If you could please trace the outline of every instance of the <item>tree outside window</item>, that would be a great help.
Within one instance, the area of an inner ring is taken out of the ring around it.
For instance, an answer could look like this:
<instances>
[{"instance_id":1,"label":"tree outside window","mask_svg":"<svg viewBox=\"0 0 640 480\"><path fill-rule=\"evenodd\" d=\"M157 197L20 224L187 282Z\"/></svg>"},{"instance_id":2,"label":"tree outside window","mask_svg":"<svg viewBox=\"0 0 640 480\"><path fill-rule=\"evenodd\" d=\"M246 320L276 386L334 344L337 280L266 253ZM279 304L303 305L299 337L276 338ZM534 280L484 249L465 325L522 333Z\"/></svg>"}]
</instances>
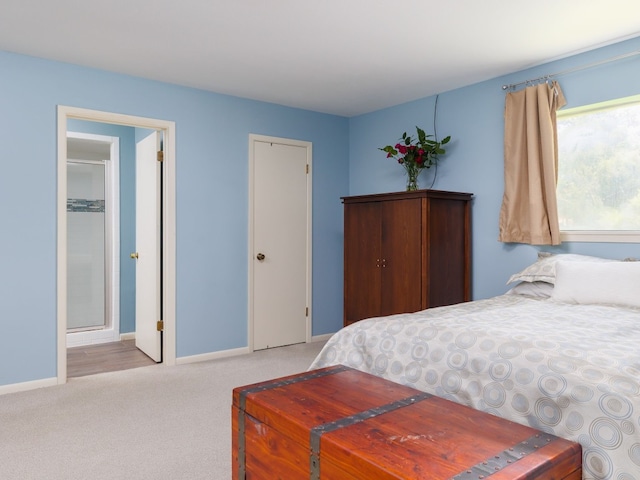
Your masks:
<instances>
[{"instance_id":1,"label":"tree outside window","mask_svg":"<svg viewBox=\"0 0 640 480\"><path fill-rule=\"evenodd\" d=\"M560 229L564 231L640 231L640 95L558 112L558 126L559 167L557 191Z\"/></svg>"}]
</instances>

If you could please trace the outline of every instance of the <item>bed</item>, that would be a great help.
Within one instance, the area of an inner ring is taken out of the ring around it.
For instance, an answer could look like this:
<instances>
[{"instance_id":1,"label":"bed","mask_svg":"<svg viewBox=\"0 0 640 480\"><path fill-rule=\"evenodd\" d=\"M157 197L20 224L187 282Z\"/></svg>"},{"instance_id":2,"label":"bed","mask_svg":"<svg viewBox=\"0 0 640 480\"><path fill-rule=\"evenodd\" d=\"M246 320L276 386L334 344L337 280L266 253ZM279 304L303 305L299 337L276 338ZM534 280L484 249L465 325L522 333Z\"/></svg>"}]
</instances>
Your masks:
<instances>
[{"instance_id":1,"label":"bed","mask_svg":"<svg viewBox=\"0 0 640 480\"><path fill-rule=\"evenodd\" d=\"M403 384L581 443L583 450L583 479L640 480L640 262L623 262L578 255L542 255L535 263L509 278L516 287L497 297L417 312L363 320L344 328L331 337L309 369L342 364Z\"/></svg>"}]
</instances>

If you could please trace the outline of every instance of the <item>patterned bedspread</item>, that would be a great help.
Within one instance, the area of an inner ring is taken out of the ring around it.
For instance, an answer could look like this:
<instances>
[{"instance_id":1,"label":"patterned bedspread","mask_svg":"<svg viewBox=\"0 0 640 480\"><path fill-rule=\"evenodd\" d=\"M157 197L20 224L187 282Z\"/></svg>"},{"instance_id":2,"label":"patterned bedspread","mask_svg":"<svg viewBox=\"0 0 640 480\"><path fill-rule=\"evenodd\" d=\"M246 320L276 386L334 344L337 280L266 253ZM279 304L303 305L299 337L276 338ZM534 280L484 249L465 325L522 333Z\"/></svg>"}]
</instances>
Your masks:
<instances>
[{"instance_id":1,"label":"patterned bedspread","mask_svg":"<svg viewBox=\"0 0 640 480\"><path fill-rule=\"evenodd\" d=\"M342 364L530 426L583 444L583 479L640 480L640 309L619 308L612 306L558 304L550 300L507 294L490 299L431 309L416 313L363 320L344 328L332 337L309 369Z\"/></svg>"}]
</instances>

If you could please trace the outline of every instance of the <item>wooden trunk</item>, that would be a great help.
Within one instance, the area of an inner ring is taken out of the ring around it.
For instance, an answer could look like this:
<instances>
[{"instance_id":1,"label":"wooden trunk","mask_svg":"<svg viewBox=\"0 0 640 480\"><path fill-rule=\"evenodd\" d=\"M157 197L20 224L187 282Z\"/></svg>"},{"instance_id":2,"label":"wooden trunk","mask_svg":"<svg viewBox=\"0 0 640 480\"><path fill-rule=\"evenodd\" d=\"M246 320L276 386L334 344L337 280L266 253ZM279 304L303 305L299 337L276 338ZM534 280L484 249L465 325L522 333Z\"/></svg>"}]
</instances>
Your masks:
<instances>
[{"instance_id":1,"label":"wooden trunk","mask_svg":"<svg viewBox=\"0 0 640 480\"><path fill-rule=\"evenodd\" d=\"M335 366L234 389L232 411L233 480L356 479L447 479L464 480L488 478L492 480L581 479L581 449L580 445L498 417L343 366Z\"/></svg>"}]
</instances>

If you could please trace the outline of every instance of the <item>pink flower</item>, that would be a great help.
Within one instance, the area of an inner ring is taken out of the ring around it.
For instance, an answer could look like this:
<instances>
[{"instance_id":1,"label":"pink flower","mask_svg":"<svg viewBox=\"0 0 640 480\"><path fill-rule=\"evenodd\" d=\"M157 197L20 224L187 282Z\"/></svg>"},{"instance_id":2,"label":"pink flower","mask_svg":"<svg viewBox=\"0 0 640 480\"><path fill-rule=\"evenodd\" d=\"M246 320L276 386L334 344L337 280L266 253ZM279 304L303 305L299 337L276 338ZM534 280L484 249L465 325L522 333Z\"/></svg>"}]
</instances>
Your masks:
<instances>
[{"instance_id":1,"label":"pink flower","mask_svg":"<svg viewBox=\"0 0 640 480\"><path fill-rule=\"evenodd\" d=\"M408 152L407 147L402 145L398 145L397 147L399 152L404 155L405 154Z\"/></svg>"}]
</instances>

